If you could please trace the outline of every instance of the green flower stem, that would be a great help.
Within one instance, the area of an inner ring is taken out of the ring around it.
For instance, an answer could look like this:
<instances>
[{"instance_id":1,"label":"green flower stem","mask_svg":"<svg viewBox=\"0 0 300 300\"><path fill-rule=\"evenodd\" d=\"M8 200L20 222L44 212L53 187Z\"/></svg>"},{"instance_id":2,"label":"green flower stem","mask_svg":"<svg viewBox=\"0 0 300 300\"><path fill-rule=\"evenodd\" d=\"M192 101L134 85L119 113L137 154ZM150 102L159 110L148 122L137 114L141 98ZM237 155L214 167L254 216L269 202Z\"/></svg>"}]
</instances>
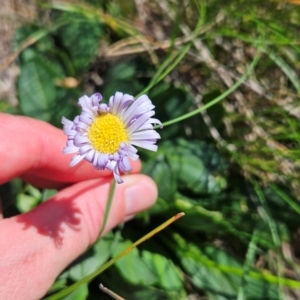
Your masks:
<instances>
[{"instance_id":1,"label":"green flower stem","mask_svg":"<svg viewBox=\"0 0 300 300\"><path fill-rule=\"evenodd\" d=\"M255 57L248 69L246 73L230 88L227 90L222 94L213 100L197 109L174 119L163 123L164 128L165 127L184 120L193 116L203 111L216 104L225 98L237 89L249 76L257 64L260 58L260 53L258 53ZM154 127L159 129L159 126Z\"/></svg>"},{"instance_id":2,"label":"green flower stem","mask_svg":"<svg viewBox=\"0 0 300 300\"><path fill-rule=\"evenodd\" d=\"M100 237L102 234L104 230L107 223L108 218L109 214L113 199L116 187L116 181L113 179L111 183L109 193L107 202L105 210L104 217L101 229L98 237Z\"/></svg>"}]
</instances>

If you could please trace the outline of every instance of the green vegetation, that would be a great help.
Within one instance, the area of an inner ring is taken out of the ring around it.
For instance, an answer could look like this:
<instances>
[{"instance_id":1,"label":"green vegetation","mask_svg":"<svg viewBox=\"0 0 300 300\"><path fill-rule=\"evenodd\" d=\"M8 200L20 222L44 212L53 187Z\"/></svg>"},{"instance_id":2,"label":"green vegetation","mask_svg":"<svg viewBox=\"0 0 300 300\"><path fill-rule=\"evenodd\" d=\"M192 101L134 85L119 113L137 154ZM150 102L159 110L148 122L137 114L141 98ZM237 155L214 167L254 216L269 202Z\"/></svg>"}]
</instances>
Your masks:
<instances>
[{"instance_id":1,"label":"green vegetation","mask_svg":"<svg viewBox=\"0 0 300 300\"><path fill-rule=\"evenodd\" d=\"M61 128L61 116L71 119L78 113L77 100L81 95L100 92L106 100L117 91L137 95L146 92L156 107L156 117L164 123L157 153L139 152L143 162L143 171L155 180L159 189L159 197L155 206L98 241L57 279L49 294L61 290L95 271L109 259L176 213L183 211L186 216L144 243L87 284L83 284L70 295L60 299L110 299L98 289L99 282L126 299L239 299L299 299L300 287L299 243L300 213L300 147L300 96L300 6L279 1L202 1L198 0L176 1L161 0L141 1L100 1L91 0L74 3L40 3L41 12L32 24L24 24L15 34L16 51L21 51L17 59L20 69L17 85L19 103L17 107L1 104L1 111L21 114L45 120ZM7 188L18 194L16 203L12 205L20 212L28 211L56 191L40 190L15 180Z\"/></svg>"}]
</instances>

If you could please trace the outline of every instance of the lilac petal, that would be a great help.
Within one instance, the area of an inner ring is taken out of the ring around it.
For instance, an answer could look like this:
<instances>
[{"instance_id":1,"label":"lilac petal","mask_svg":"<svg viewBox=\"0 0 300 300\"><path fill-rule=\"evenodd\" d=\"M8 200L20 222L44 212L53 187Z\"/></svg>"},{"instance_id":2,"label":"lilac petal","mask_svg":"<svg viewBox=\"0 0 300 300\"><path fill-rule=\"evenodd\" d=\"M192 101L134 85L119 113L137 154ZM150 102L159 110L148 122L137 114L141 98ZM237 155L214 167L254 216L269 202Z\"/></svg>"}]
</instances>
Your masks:
<instances>
[{"instance_id":1,"label":"lilac petal","mask_svg":"<svg viewBox=\"0 0 300 300\"><path fill-rule=\"evenodd\" d=\"M136 108L134 109L133 107L135 103L135 102L122 114L121 115L122 120L124 120L124 123L128 122L132 119L134 118L138 118L139 116L140 115L152 109L147 109L147 105L146 107L142 106L141 109Z\"/></svg>"},{"instance_id":2,"label":"lilac petal","mask_svg":"<svg viewBox=\"0 0 300 300\"><path fill-rule=\"evenodd\" d=\"M113 170L113 174L115 179L118 184L122 183L124 182L121 177L120 174L120 172L118 168L118 165L116 165Z\"/></svg>"},{"instance_id":3,"label":"lilac petal","mask_svg":"<svg viewBox=\"0 0 300 300\"><path fill-rule=\"evenodd\" d=\"M160 125L160 128L164 128L163 127L162 123L157 119L155 118L151 118L150 117L149 122L153 124Z\"/></svg>"},{"instance_id":4,"label":"lilac petal","mask_svg":"<svg viewBox=\"0 0 300 300\"><path fill-rule=\"evenodd\" d=\"M102 154L100 153L98 160L98 164L100 168L104 169L107 166L108 162L108 154Z\"/></svg>"},{"instance_id":5,"label":"lilac petal","mask_svg":"<svg viewBox=\"0 0 300 300\"><path fill-rule=\"evenodd\" d=\"M126 111L122 116L125 120L126 119L133 114L134 115L135 115L138 108L141 107L153 106L151 101L150 100L146 95L143 95L140 97L132 103L132 104Z\"/></svg>"},{"instance_id":6,"label":"lilac petal","mask_svg":"<svg viewBox=\"0 0 300 300\"><path fill-rule=\"evenodd\" d=\"M100 152L95 151L95 153L94 158L92 163L95 168L98 169L99 169L98 164L98 159L100 154L98 153Z\"/></svg>"},{"instance_id":7,"label":"lilac petal","mask_svg":"<svg viewBox=\"0 0 300 300\"><path fill-rule=\"evenodd\" d=\"M61 120L62 124L70 126L73 126L73 121L72 121L68 119L63 116Z\"/></svg>"},{"instance_id":8,"label":"lilac petal","mask_svg":"<svg viewBox=\"0 0 300 300\"><path fill-rule=\"evenodd\" d=\"M98 110L101 112L109 112L110 108L106 105L108 104L103 104L105 103L101 104L100 103Z\"/></svg>"},{"instance_id":9,"label":"lilac petal","mask_svg":"<svg viewBox=\"0 0 300 300\"><path fill-rule=\"evenodd\" d=\"M74 136L78 133L76 131L70 128L68 128L64 126L63 129L64 133L68 136Z\"/></svg>"},{"instance_id":10,"label":"lilac petal","mask_svg":"<svg viewBox=\"0 0 300 300\"><path fill-rule=\"evenodd\" d=\"M72 167L79 163L85 156L83 155L78 154L74 156L73 156L70 163L70 167Z\"/></svg>"},{"instance_id":11,"label":"lilac petal","mask_svg":"<svg viewBox=\"0 0 300 300\"><path fill-rule=\"evenodd\" d=\"M74 124L75 123L71 121L64 117L62 117L62 120L61 120L64 125L63 128L64 133L69 136L70 135L75 135L76 133L76 132L73 128Z\"/></svg>"},{"instance_id":12,"label":"lilac petal","mask_svg":"<svg viewBox=\"0 0 300 300\"><path fill-rule=\"evenodd\" d=\"M91 150L86 154L85 159L90 162L94 162L93 161L95 154L95 150Z\"/></svg>"},{"instance_id":13,"label":"lilac petal","mask_svg":"<svg viewBox=\"0 0 300 300\"><path fill-rule=\"evenodd\" d=\"M92 119L85 114L81 114L79 118L80 121L85 123L90 126L93 122L93 119Z\"/></svg>"},{"instance_id":14,"label":"lilac petal","mask_svg":"<svg viewBox=\"0 0 300 300\"><path fill-rule=\"evenodd\" d=\"M114 96L111 96L109 100L109 107L112 108L113 106L114 100Z\"/></svg>"},{"instance_id":15,"label":"lilac petal","mask_svg":"<svg viewBox=\"0 0 300 300\"><path fill-rule=\"evenodd\" d=\"M129 99L123 102L122 106L122 110L120 111L120 115L124 114L123 113L123 109L125 113L125 108L127 107L134 102L134 98L131 96L132 98Z\"/></svg>"},{"instance_id":16,"label":"lilac petal","mask_svg":"<svg viewBox=\"0 0 300 300\"><path fill-rule=\"evenodd\" d=\"M91 145L89 144L85 145L82 146L82 148L81 146L79 150L81 155L82 155L93 149Z\"/></svg>"},{"instance_id":17,"label":"lilac petal","mask_svg":"<svg viewBox=\"0 0 300 300\"><path fill-rule=\"evenodd\" d=\"M89 108L91 107L91 101L89 97L85 95L83 96L80 98L79 97L79 101L78 103L80 106L84 108L84 107Z\"/></svg>"},{"instance_id":18,"label":"lilac petal","mask_svg":"<svg viewBox=\"0 0 300 300\"><path fill-rule=\"evenodd\" d=\"M94 94L89 98L91 98L91 102L93 106L98 106L99 102L102 101L103 98L101 94L100 93L96 93Z\"/></svg>"},{"instance_id":19,"label":"lilac petal","mask_svg":"<svg viewBox=\"0 0 300 300\"><path fill-rule=\"evenodd\" d=\"M91 126L83 122L78 122L77 127L78 128L85 130L86 130Z\"/></svg>"},{"instance_id":20,"label":"lilac petal","mask_svg":"<svg viewBox=\"0 0 300 300\"><path fill-rule=\"evenodd\" d=\"M113 160L117 161L121 158L120 157L118 153L114 153L113 156Z\"/></svg>"},{"instance_id":21,"label":"lilac petal","mask_svg":"<svg viewBox=\"0 0 300 300\"><path fill-rule=\"evenodd\" d=\"M128 172L132 171L132 167L128 158L129 157L124 156L126 157L124 157L120 160L119 165L118 163L120 169L124 172Z\"/></svg>"},{"instance_id":22,"label":"lilac petal","mask_svg":"<svg viewBox=\"0 0 300 300\"><path fill-rule=\"evenodd\" d=\"M73 125L72 129L76 130L78 122L79 122L79 116L76 116L73 121L74 125Z\"/></svg>"},{"instance_id":23,"label":"lilac petal","mask_svg":"<svg viewBox=\"0 0 300 300\"><path fill-rule=\"evenodd\" d=\"M119 92L116 92L114 97L113 100L113 104L111 107L110 105L111 111L114 115L115 114L117 113L119 106L122 101L123 93Z\"/></svg>"},{"instance_id":24,"label":"lilac petal","mask_svg":"<svg viewBox=\"0 0 300 300\"><path fill-rule=\"evenodd\" d=\"M68 139L66 145L69 146L74 146L74 139Z\"/></svg>"},{"instance_id":25,"label":"lilac petal","mask_svg":"<svg viewBox=\"0 0 300 300\"><path fill-rule=\"evenodd\" d=\"M113 161L109 161L106 166L106 168L112 171L114 171L112 170L116 167L117 163L118 162Z\"/></svg>"},{"instance_id":26,"label":"lilac petal","mask_svg":"<svg viewBox=\"0 0 300 300\"><path fill-rule=\"evenodd\" d=\"M74 144L79 147L83 145L82 144L90 143L90 141L88 137L86 136L84 136L80 134L76 134L76 136L74 138Z\"/></svg>"},{"instance_id":27,"label":"lilac petal","mask_svg":"<svg viewBox=\"0 0 300 300\"><path fill-rule=\"evenodd\" d=\"M138 119L137 120L141 117L147 115L149 119L151 117L156 113L154 111L149 109L149 110L141 112L142 113L135 111L134 111L129 115L128 115L122 119L126 125L130 125L134 119Z\"/></svg>"},{"instance_id":28,"label":"lilac petal","mask_svg":"<svg viewBox=\"0 0 300 300\"><path fill-rule=\"evenodd\" d=\"M69 154L73 153L78 152L79 148L75 146L68 146L64 148L62 152L64 154Z\"/></svg>"},{"instance_id":29,"label":"lilac petal","mask_svg":"<svg viewBox=\"0 0 300 300\"><path fill-rule=\"evenodd\" d=\"M157 150L157 148L158 146L148 142L144 141L136 141L132 142L132 144L142 148L156 152Z\"/></svg>"},{"instance_id":30,"label":"lilac petal","mask_svg":"<svg viewBox=\"0 0 300 300\"><path fill-rule=\"evenodd\" d=\"M130 144L126 145L124 144L126 143L122 143L120 147L119 152L123 157L126 156L130 157L133 160L137 160L139 156L136 154L138 151L137 149Z\"/></svg>"},{"instance_id":31,"label":"lilac petal","mask_svg":"<svg viewBox=\"0 0 300 300\"><path fill-rule=\"evenodd\" d=\"M121 114L123 110L125 110L126 107L131 104L134 100L133 96L132 96L128 94L124 94L120 103L117 109L116 113L119 115Z\"/></svg>"},{"instance_id":32,"label":"lilac petal","mask_svg":"<svg viewBox=\"0 0 300 300\"><path fill-rule=\"evenodd\" d=\"M143 115L136 121L129 126L127 128L128 134L130 135L146 122L148 118L154 114L154 111L149 111L151 112L146 113Z\"/></svg>"},{"instance_id":33,"label":"lilac petal","mask_svg":"<svg viewBox=\"0 0 300 300\"><path fill-rule=\"evenodd\" d=\"M87 116L91 118L92 119L93 119L97 116L97 112L95 110L88 108L82 108L82 111L81 115Z\"/></svg>"},{"instance_id":34,"label":"lilac petal","mask_svg":"<svg viewBox=\"0 0 300 300\"><path fill-rule=\"evenodd\" d=\"M144 105L140 106L130 113L126 113L127 119L130 119L131 114L133 116L135 116L140 115L145 113L153 109L155 106L151 104L147 105Z\"/></svg>"},{"instance_id":35,"label":"lilac petal","mask_svg":"<svg viewBox=\"0 0 300 300\"><path fill-rule=\"evenodd\" d=\"M131 153L130 154L129 152L128 157L135 161L139 158L139 155Z\"/></svg>"},{"instance_id":36,"label":"lilac petal","mask_svg":"<svg viewBox=\"0 0 300 300\"><path fill-rule=\"evenodd\" d=\"M148 121L146 121L143 125L139 127L138 131L142 131L153 130L153 125Z\"/></svg>"},{"instance_id":37,"label":"lilac petal","mask_svg":"<svg viewBox=\"0 0 300 300\"><path fill-rule=\"evenodd\" d=\"M128 146L128 151L132 153L136 153L139 151L137 149L130 144Z\"/></svg>"},{"instance_id":38,"label":"lilac petal","mask_svg":"<svg viewBox=\"0 0 300 300\"><path fill-rule=\"evenodd\" d=\"M130 141L135 140L143 140L156 139L160 139L160 135L154 130L149 130L147 131L138 131L133 133L130 137Z\"/></svg>"}]
</instances>

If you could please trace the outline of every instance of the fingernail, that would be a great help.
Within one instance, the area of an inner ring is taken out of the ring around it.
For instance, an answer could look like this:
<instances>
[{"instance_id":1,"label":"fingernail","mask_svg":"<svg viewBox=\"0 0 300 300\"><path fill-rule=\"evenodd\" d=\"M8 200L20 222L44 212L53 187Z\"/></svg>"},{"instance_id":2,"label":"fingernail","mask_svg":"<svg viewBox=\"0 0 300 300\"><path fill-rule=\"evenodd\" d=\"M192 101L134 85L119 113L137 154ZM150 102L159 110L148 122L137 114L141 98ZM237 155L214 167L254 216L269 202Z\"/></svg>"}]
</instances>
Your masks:
<instances>
[{"instance_id":1,"label":"fingernail","mask_svg":"<svg viewBox=\"0 0 300 300\"><path fill-rule=\"evenodd\" d=\"M126 215L132 215L137 213L148 208L153 205L157 197L157 189L155 183L149 178L145 176L141 181L140 176L142 175L138 175L140 180L135 181L126 188L125 193Z\"/></svg>"}]
</instances>

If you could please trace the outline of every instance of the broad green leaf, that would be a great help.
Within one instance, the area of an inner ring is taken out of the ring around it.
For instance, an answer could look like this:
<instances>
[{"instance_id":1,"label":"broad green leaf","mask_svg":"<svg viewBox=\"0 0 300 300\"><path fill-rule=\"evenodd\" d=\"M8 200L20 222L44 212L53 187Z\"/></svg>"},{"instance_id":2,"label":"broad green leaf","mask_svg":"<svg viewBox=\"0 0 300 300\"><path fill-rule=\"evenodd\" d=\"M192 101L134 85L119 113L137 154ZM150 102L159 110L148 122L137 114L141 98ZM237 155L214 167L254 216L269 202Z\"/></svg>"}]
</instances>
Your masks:
<instances>
[{"instance_id":1,"label":"broad green leaf","mask_svg":"<svg viewBox=\"0 0 300 300\"><path fill-rule=\"evenodd\" d=\"M23 213L30 211L32 209L37 206L40 201L42 197L42 195L40 191L36 188L31 185L27 184L23 190L17 195L17 198L16 205L20 212Z\"/></svg>"},{"instance_id":2,"label":"broad green leaf","mask_svg":"<svg viewBox=\"0 0 300 300\"><path fill-rule=\"evenodd\" d=\"M156 158L148 161L143 165L143 171L151 177L157 184L159 192L159 196L167 201L172 200L177 187L176 180L176 174L172 171L172 167L164 154L159 154Z\"/></svg>"},{"instance_id":3,"label":"broad green leaf","mask_svg":"<svg viewBox=\"0 0 300 300\"><path fill-rule=\"evenodd\" d=\"M225 177L225 165L221 157L213 147L203 142L195 141L187 141L182 139L178 139L174 142L165 142L160 146L159 151L165 153L166 156L173 173L177 175L178 186L182 189L189 189L195 193L212 194L220 193L227 185Z\"/></svg>"},{"instance_id":4,"label":"broad green leaf","mask_svg":"<svg viewBox=\"0 0 300 300\"><path fill-rule=\"evenodd\" d=\"M48 69L42 61L38 58L35 58L23 64L21 69L21 73L18 79L18 92L20 104L20 107L24 114L29 116L47 121L51 120L51 111L55 103L56 92L54 84L54 79Z\"/></svg>"},{"instance_id":5,"label":"broad green leaf","mask_svg":"<svg viewBox=\"0 0 300 300\"><path fill-rule=\"evenodd\" d=\"M170 290L177 291L181 290L183 287L183 279L182 275L179 270L174 264L171 260L160 254L154 253L144 250L142 252L142 257L145 262L150 269L152 269L153 273L157 275L158 281L156 285L166 290Z\"/></svg>"},{"instance_id":6,"label":"broad green leaf","mask_svg":"<svg viewBox=\"0 0 300 300\"><path fill-rule=\"evenodd\" d=\"M40 199L42 195L40 191L40 190L29 184L26 187L26 192L33 196L34 197L38 199Z\"/></svg>"},{"instance_id":7,"label":"broad green leaf","mask_svg":"<svg viewBox=\"0 0 300 300\"><path fill-rule=\"evenodd\" d=\"M109 72L108 76L112 79L125 80L129 80L133 79L136 72L136 65L123 62L122 63L116 64Z\"/></svg>"},{"instance_id":8,"label":"broad green leaf","mask_svg":"<svg viewBox=\"0 0 300 300\"><path fill-rule=\"evenodd\" d=\"M127 280L130 284L139 285L147 286L155 284L159 278L157 276L140 255L138 249L134 248L130 253L123 257L115 263L115 265L121 274L123 278ZM126 248L133 244L128 240L126 241L119 241L117 245L113 248L113 254L114 256L118 254Z\"/></svg>"},{"instance_id":9,"label":"broad green leaf","mask_svg":"<svg viewBox=\"0 0 300 300\"><path fill-rule=\"evenodd\" d=\"M24 213L29 211L33 209L39 202L39 198L37 198L31 195L28 195L21 193L19 195L18 193L16 205L18 209L21 213Z\"/></svg>"},{"instance_id":10,"label":"broad green leaf","mask_svg":"<svg viewBox=\"0 0 300 300\"><path fill-rule=\"evenodd\" d=\"M130 94L134 96L142 90L144 86L136 77L136 73L138 72L138 67L141 68L144 64L140 63L139 65L135 63L129 62L121 62L123 63L118 63L112 66L108 71L104 79L105 85L101 92L103 95L105 100L108 101L109 97L115 94L116 91L120 91L124 93Z\"/></svg>"},{"instance_id":11,"label":"broad green leaf","mask_svg":"<svg viewBox=\"0 0 300 300\"><path fill-rule=\"evenodd\" d=\"M81 279L91 273L97 269L106 262L111 255L114 242L113 234L110 232L100 239L85 253L73 263L68 272L69 276L72 280L77 281Z\"/></svg>"},{"instance_id":12,"label":"broad green leaf","mask_svg":"<svg viewBox=\"0 0 300 300\"><path fill-rule=\"evenodd\" d=\"M58 30L57 38L59 39L61 43L74 67L76 74L69 74L72 76L83 76L82 72L86 70L88 66L93 59L96 53L99 44L102 31L99 22L92 19L82 18L84 17L79 15L73 14L63 14L64 18L69 19L69 23Z\"/></svg>"},{"instance_id":13,"label":"broad green leaf","mask_svg":"<svg viewBox=\"0 0 300 300\"><path fill-rule=\"evenodd\" d=\"M135 248L122 259L118 260L115 265L125 280L135 285L150 286L154 285L167 291L176 291L182 293L183 287L183 277L179 270L171 260L160 254L151 252L146 250L140 251ZM114 253L119 253L125 248L132 244L129 240L125 241L121 241L114 249Z\"/></svg>"},{"instance_id":14,"label":"broad green leaf","mask_svg":"<svg viewBox=\"0 0 300 300\"><path fill-rule=\"evenodd\" d=\"M30 47L26 48L20 53L19 58L21 65L27 62L33 58L36 54L40 55L44 57L52 51L53 51L54 47L53 41L50 33L54 30L50 27L44 27L33 24L25 24L17 30L14 38L15 46L20 46L24 42L29 39L32 41L36 41Z\"/></svg>"}]
</instances>

